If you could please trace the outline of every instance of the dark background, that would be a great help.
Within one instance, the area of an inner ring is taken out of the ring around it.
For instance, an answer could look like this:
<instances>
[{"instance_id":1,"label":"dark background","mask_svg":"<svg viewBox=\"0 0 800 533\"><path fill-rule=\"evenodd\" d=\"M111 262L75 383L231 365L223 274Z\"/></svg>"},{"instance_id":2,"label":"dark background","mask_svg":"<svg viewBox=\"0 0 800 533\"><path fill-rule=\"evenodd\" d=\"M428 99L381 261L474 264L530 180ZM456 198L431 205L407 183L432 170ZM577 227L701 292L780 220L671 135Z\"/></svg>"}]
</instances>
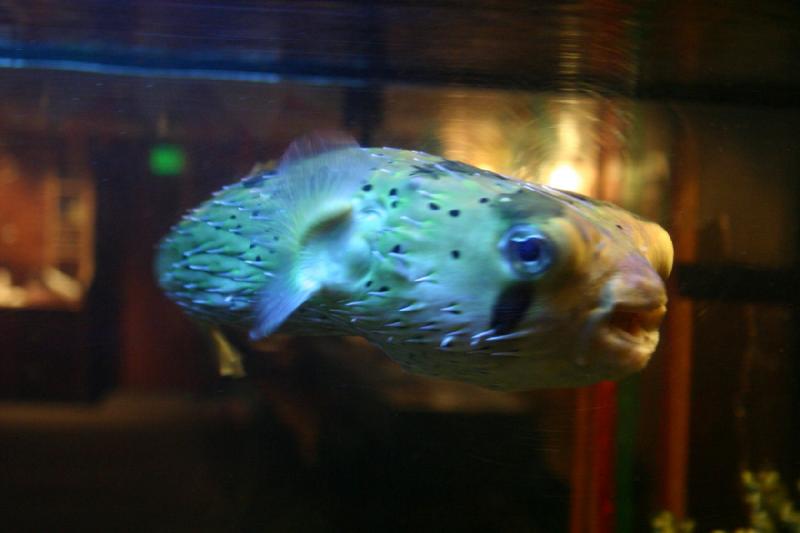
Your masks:
<instances>
[{"instance_id":1,"label":"dark background","mask_svg":"<svg viewBox=\"0 0 800 533\"><path fill-rule=\"evenodd\" d=\"M382 364L373 352L344 343L328 351L313 341L287 341L273 358L252 357L253 380L234 384L216 378L209 346L191 324L156 288L151 276L152 247L182 212L260 162L277 157L293 136L324 127L351 130L362 142L418 148L434 145L421 121L397 111L424 107L426 92L547 91L632 99L644 107L667 109L668 120L654 125L671 135L675 172L698 189L696 258L675 268L676 291L694 302L688 509L700 529L741 526L746 518L737 481L741 468L775 467L790 481L800 476L796 450L800 441L800 369L797 350L799 159L795 138L800 124L800 8L792 1L752 2L194 2L5 0L0 9L0 147L19 161L31 187L0 201L21 227L39 227L45 209L35 192L47 168L87 178L94 193L94 277L79 308L0 309L0 484L9 530L252 531L560 531L567 530L573 399L568 390L481 401L476 409L462 406L471 391L458 390L459 406L448 410L423 401L409 407L384 391L385 382L359 375L353 366ZM660 415L644 412L636 483L642 488L636 526L642 529L654 512L656 473L648 469L658 445L646 439ZM177 177L154 176L147 163L151 148L164 141L183 147L189 166ZM34 232L14 250L0 248L0 264L22 271L42 261ZM658 362L643 377L642 406L660 383ZM349 366L328 352L359 351Z\"/></svg>"}]
</instances>

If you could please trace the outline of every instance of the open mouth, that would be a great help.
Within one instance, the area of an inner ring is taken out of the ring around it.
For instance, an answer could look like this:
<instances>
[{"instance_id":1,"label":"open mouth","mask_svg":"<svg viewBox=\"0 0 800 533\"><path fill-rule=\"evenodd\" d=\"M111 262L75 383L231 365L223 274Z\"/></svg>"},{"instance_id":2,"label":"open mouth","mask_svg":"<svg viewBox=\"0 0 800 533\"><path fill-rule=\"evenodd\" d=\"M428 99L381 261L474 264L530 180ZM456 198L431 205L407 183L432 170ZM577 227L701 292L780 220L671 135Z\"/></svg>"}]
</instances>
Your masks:
<instances>
[{"instance_id":1,"label":"open mouth","mask_svg":"<svg viewBox=\"0 0 800 533\"><path fill-rule=\"evenodd\" d=\"M607 315L601 326L600 340L615 356L616 364L626 368L630 371L642 368L647 362L657 346L659 339L659 327L666 311L665 305L634 306L617 304Z\"/></svg>"},{"instance_id":2,"label":"open mouth","mask_svg":"<svg viewBox=\"0 0 800 533\"><path fill-rule=\"evenodd\" d=\"M618 305L611 311L607 324L611 332L619 336L632 342L637 342L646 341L648 337L657 332L666 310L665 305L641 307L637 307Z\"/></svg>"},{"instance_id":3,"label":"open mouth","mask_svg":"<svg viewBox=\"0 0 800 533\"><path fill-rule=\"evenodd\" d=\"M594 357L590 351L589 357L599 365L605 367L610 374L622 375L642 369L647 363L658 345L659 337L659 329L666 312L667 296L663 280L642 257L631 254L621 266L619 272L611 277L604 288L600 304L592 313L591 319L594 343Z\"/></svg>"}]
</instances>

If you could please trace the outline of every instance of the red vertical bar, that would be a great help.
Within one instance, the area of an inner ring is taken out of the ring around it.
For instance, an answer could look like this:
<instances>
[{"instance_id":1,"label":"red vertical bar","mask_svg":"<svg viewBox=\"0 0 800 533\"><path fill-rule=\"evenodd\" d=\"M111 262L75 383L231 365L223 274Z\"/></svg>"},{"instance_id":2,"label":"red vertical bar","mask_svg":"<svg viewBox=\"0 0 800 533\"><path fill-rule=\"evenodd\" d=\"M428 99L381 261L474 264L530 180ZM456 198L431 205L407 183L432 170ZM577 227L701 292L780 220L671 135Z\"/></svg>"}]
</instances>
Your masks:
<instances>
[{"instance_id":1,"label":"red vertical bar","mask_svg":"<svg viewBox=\"0 0 800 533\"><path fill-rule=\"evenodd\" d=\"M575 445L573 457L571 522L570 529L571 533L610 533L614 531L615 491L615 459L614 455L617 413L616 384L612 382L602 382L594 386L577 391Z\"/></svg>"},{"instance_id":2,"label":"red vertical bar","mask_svg":"<svg viewBox=\"0 0 800 533\"><path fill-rule=\"evenodd\" d=\"M584 533L588 530L589 518L588 513L590 488L590 464L588 451L591 440L590 407L592 403L591 388L583 388L576 391L575 414L575 428L572 467L570 517L570 533Z\"/></svg>"},{"instance_id":3,"label":"red vertical bar","mask_svg":"<svg viewBox=\"0 0 800 533\"><path fill-rule=\"evenodd\" d=\"M593 431L594 436L592 468L592 492L594 496L592 511L595 526L591 530L597 533L611 533L614 529L615 505L615 443L617 412L617 387L615 382L602 382L594 387L595 405Z\"/></svg>"},{"instance_id":4,"label":"red vertical bar","mask_svg":"<svg viewBox=\"0 0 800 533\"><path fill-rule=\"evenodd\" d=\"M693 343L693 305L691 301L677 296L676 281L673 275L668 284L670 301L664 329L664 349L663 356L666 361L663 379L662 413L659 439L661 445L658 477L661 481L657 497L658 508L669 510L679 518L686 518L686 489L688 477L688 455L691 389L691 362ZM673 195L670 233L673 238L676 264L689 264L695 262L697 216L699 209L699 184L697 180L697 163L696 144L690 128L684 123L676 138L673 179Z\"/></svg>"}]
</instances>

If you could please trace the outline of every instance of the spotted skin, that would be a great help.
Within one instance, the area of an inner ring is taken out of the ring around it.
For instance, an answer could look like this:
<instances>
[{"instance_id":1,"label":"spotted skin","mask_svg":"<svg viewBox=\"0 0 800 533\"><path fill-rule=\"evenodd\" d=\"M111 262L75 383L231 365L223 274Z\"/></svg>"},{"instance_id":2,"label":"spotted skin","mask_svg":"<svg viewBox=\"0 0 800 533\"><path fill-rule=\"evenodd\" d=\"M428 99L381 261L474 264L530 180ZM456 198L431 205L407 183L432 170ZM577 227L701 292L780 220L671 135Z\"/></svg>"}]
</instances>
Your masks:
<instances>
[{"instance_id":1,"label":"spotted skin","mask_svg":"<svg viewBox=\"0 0 800 533\"><path fill-rule=\"evenodd\" d=\"M576 195L517 181L459 162L424 153L387 148L354 149L369 157L369 171L359 177L346 211L313 224L300 238L288 238L286 217L276 216L277 200L291 177L280 172L258 172L226 187L184 217L159 245L155 274L167 295L197 320L252 330L259 319L259 304L276 276L286 276L286 267L318 249L346 265L338 271L336 283L323 284L284 321L279 331L307 335L360 335L379 346L408 371L505 390L581 385L626 374L643 366L625 361L620 354L585 354L581 351L604 352L593 339L589 317L600 307L609 308L608 283L621 279L619 264L633 262L653 286L653 270L665 277L671 264L671 245L663 230L616 207ZM540 277L520 277L498 246L511 227L521 224L540 229L552 244L557 262ZM660 306L665 302L662 284L654 289Z\"/></svg>"}]
</instances>

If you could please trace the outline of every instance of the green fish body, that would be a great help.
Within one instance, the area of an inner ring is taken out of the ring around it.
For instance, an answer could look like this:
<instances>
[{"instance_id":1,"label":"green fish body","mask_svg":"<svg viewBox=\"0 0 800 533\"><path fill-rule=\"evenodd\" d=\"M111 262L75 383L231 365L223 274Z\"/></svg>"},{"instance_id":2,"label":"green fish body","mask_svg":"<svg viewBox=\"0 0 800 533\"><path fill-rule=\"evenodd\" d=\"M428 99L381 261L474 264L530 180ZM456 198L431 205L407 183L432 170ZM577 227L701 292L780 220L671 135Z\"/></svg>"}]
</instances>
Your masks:
<instances>
[{"instance_id":1,"label":"green fish body","mask_svg":"<svg viewBox=\"0 0 800 533\"><path fill-rule=\"evenodd\" d=\"M217 193L185 216L159 244L155 275L166 294L191 315L204 322L244 329L256 340L277 331L301 335L358 335L368 339L408 371L505 390L577 386L626 375L643 367L656 347L666 301L664 282L672 265L672 246L666 231L613 205L555 189L514 180L470 165L415 151L386 148L362 148L341 139L304 139L292 143L275 171L257 171Z\"/></svg>"}]
</instances>

